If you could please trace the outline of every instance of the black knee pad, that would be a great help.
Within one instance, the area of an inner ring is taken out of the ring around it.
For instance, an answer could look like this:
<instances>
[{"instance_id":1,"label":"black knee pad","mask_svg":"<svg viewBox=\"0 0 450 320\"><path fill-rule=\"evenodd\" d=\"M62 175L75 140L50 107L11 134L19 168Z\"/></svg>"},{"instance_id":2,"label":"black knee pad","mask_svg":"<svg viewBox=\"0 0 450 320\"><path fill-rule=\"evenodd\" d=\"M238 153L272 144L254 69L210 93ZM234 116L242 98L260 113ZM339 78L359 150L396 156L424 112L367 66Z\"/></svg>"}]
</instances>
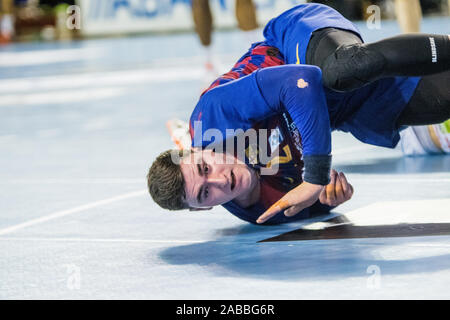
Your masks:
<instances>
[{"instance_id":1,"label":"black knee pad","mask_svg":"<svg viewBox=\"0 0 450 320\"><path fill-rule=\"evenodd\" d=\"M334 53L328 56L325 60L322 67L323 77L323 84L327 87L337 91L349 91L354 90L366 85L371 82L381 78L386 64L386 60L382 54L370 49L364 44L352 44L350 45L342 45L337 48Z\"/></svg>"}]
</instances>

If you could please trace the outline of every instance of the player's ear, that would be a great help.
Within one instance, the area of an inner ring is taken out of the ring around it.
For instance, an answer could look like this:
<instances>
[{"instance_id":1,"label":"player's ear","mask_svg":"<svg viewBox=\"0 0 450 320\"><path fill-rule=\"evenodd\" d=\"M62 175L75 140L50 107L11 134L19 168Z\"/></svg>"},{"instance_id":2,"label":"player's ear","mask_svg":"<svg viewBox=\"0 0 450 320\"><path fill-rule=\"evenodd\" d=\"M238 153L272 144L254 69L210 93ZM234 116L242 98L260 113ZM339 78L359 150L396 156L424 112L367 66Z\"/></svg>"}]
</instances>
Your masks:
<instances>
[{"instance_id":1,"label":"player's ear","mask_svg":"<svg viewBox=\"0 0 450 320\"><path fill-rule=\"evenodd\" d=\"M201 211L210 210L214 207L204 207L200 208L189 208L189 211Z\"/></svg>"}]
</instances>

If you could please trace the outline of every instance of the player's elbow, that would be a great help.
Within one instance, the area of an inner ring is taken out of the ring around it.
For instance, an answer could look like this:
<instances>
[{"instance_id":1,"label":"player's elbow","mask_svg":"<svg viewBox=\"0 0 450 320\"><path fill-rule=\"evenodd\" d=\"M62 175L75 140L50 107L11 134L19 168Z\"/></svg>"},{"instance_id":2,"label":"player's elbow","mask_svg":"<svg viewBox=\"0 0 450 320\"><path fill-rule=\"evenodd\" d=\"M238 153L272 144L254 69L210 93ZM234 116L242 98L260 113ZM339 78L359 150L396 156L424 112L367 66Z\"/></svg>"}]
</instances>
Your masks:
<instances>
[{"instance_id":1,"label":"player's elbow","mask_svg":"<svg viewBox=\"0 0 450 320\"><path fill-rule=\"evenodd\" d=\"M322 89L322 72L320 68L316 66L310 65L294 65L293 67L297 69L289 74L289 84L301 89Z\"/></svg>"}]
</instances>

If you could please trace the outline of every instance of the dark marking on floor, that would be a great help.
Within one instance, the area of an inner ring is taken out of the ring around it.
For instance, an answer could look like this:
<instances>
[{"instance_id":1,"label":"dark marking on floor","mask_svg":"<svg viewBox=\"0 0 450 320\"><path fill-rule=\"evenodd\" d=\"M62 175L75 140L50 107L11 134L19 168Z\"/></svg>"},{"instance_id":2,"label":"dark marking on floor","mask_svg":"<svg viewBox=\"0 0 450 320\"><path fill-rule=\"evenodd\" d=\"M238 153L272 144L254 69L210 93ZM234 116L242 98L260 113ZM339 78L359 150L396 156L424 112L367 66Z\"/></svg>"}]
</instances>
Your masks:
<instances>
[{"instance_id":1,"label":"dark marking on floor","mask_svg":"<svg viewBox=\"0 0 450 320\"><path fill-rule=\"evenodd\" d=\"M368 238L383 238L406 237L435 236L439 236L450 235L450 223L436 223L414 224L405 224L387 225L361 226L357 226L350 224L341 224L327 227L323 229L317 230L299 229L279 235L274 237L259 241L260 242L291 241L320 240L343 239Z\"/></svg>"}]
</instances>

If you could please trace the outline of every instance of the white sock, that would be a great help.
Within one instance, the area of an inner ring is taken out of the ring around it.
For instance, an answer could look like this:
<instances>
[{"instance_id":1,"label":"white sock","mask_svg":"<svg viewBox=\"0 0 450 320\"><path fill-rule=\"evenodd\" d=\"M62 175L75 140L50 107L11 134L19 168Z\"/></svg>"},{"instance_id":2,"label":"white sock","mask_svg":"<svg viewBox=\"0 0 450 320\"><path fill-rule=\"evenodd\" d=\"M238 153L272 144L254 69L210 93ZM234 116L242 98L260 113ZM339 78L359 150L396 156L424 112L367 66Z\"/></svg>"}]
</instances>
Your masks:
<instances>
[{"instance_id":1,"label":"white sock","mask_svg":"<svg viewBox=\"0 0 450 320\"><path fill-rule=\"evenodd\" d=\"M0 22L0 31L3 36L9 38L14 35L14 18L12 15L8 14L5 14L1 17Z\"/></svg>"},{"instance_id":2,"label":"white sock","mask_svg":"<svg viewBox=\"0 0 450 320\"><path fill-rule=\"evenodd\" d=\"M211 44L210 46L202 46L202 54L205 59L205 65L213 65L213 52Z\"/></svg>"},{"instance_id":3,"label":"white sock","mask_svg":"<svg viewBox=\"0 0 450 320\"><path fill-rule=\"evenodd\" d=\"M443 152L449 154L450 152L450 120L448 120L440 124L438 124L432 125L432 129L436 132L436 136L440 144L440 148L441 148Z\"/></svg>"},{"instance_id":4,"label":"white sock","mask_svg":"<svg viewBox=\"0 0 450 320\"><path fill-rule=\"evenodd\" d=\"M427 152L422 145L417 137L415 132L412 127L407 127L407 128L401 131L400 132L400 136L401 138L400 143L401 149L404 155L406 156L410 156L425 155Z\"/></svg>"}]
</instances>

